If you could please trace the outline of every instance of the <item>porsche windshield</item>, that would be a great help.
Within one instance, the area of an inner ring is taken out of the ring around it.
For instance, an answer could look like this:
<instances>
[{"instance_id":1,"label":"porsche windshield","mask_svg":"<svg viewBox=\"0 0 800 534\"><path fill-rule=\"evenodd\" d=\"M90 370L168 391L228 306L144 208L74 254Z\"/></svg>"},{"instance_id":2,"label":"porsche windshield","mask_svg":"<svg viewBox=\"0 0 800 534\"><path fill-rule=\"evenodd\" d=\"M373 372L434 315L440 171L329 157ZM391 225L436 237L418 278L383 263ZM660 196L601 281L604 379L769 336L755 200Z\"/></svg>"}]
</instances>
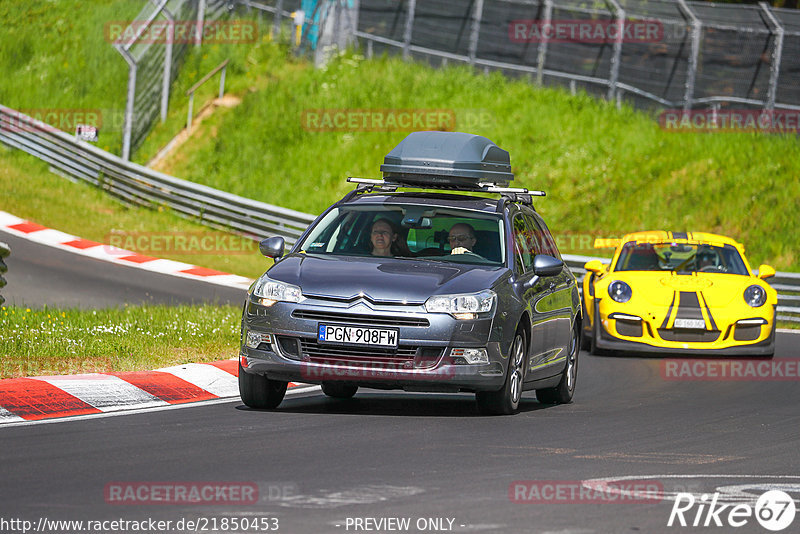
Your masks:
<instances>
[{"instance_id":1,"label":"porsche windshield","mask_svg":"<svg viewBox=\"0 0 800 534\"><path fill-rule=\"evenodd\" d=\"M707 244L647 243L639 243L632 241L623 246L615 267L615 271L673 271L686 274L695 272L710 273L724 273L742 275L749 275L745 264L736 248L730 245L718 246Z\"/></svg>"},{"instance_id":2,"label":"porsche windshield","mask_svg":"<svg viewBox=\"0 0 800 534\"><path fill-rule=\"evenodd\" d=\"M375 256L500 266L504 264L505 254L503 237L503 221L499 215L444 207L390 204L377 205L346 205L332 209L311 231L301 245L301 252L314 255Z\"/></svg>"}]
</instances>

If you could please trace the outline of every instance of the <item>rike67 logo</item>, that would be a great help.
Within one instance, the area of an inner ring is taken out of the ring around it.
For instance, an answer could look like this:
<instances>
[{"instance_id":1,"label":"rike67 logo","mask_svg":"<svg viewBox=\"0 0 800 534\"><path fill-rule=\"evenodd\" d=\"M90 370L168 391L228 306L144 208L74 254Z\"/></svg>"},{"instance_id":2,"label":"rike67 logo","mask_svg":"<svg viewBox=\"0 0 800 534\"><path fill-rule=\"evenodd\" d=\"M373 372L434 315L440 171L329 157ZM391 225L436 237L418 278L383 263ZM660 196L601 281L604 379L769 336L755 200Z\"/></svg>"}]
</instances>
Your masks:
<instances>
[{"instance_id":1,"label":"rike67 logo","mask_svg":"<svg viewBox=\"0 0 800 534\"><path fill-rule=\"evenodd\" d=\"M754 518L764 528L771 531L782 531L791 525L795 517L796 511L794 499L787 493L780 490L771 490L762 494L753 505L749 503L719 503L720 493L716 492L712 495L704 494L697 498L691 493L677 493L667 525L671 526L714 527L740 527L750 524Z\"/></svg>"}]
</instances>

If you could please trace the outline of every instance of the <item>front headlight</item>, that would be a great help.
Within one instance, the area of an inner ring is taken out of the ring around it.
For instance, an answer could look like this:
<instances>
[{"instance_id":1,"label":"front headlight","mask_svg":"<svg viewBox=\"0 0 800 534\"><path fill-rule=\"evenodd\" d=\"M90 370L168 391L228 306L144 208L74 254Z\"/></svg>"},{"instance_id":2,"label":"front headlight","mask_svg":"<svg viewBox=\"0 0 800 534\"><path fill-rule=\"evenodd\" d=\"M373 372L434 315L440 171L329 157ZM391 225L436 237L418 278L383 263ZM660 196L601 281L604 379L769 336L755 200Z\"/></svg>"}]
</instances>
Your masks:
<instances>
[{"instance_id":1,"label":"front headlight","mask_svg":"<svg viewBox=\"0 0 800 534\"><path fill-rule=\"evenodd\" d=\"M256 282L253 288L253 296L258 297L261 305L270 306L276 302L288 302L297 303L302 302L305 298L300 287L279 281L273 280L264 273Z\"/></svg>"},{"instance_id":2,"label":"front headlight","mask_svg":"<svg viewBox=\"0 0 800 534\"><path fill-rule=\"evenodd\" d=\"M434 313L448 313L459 319L471 319L476 317L478 313L484 313L492 311L496 298L496 292L489 290L485 290L477 293L465 294L439 295L428 298L424 305L427 312Z\"/></svg>"},{"instance_id":3,"label":"front headlight","mask_svg":"<svg viewBox=\"0 0 800 534\"><path fill-rule=\"evenodd\" d=\"M755 308L763 305L766 301L766 292L763 287L756 285L752 285L745 289L743 296L746 303L750 306Z\"/></svg>"},{"instance_id":4,"label":"front headlight","mask_svg":"<svg viewBox=\"0 0 800 534\"><path fill-rule=\"evenodd\" d=\"M611 282L608 287L608 293L611 299L619 303L627 302L632 297L632 288L625 282L617 280Z\"/></svg>"}]
</instances>

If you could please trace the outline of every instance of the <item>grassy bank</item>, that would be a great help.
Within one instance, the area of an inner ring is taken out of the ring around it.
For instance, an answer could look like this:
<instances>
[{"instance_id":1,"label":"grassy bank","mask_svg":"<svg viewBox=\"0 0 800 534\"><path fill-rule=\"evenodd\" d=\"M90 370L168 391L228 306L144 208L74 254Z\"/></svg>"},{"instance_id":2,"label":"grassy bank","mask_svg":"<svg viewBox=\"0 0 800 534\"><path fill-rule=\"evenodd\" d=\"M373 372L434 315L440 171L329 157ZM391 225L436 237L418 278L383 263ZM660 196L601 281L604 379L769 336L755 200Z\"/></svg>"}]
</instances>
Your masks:
<instances>
[{"instance_id":1,"label":"grassy bank","mask_svg":"<svg viewBox=\"0 0 800 534\"><path fill-rule=\"evenodd\" d=\"M230 306L160 306L132 307L91 311L70 309L65 310L49 309L37 310L15 307L0 308L0 352L3 356L0 366L0 378L97 372L145 370L191 362L211 361L236 357L239 338L241 309Z\"/></svg>"},{"instance_id":2,"label":"grassy bank","mask_svg":"<svg viewBox=\"0 0 800 534\"><path fill-rule=\"evenodd\" d=\"M547 190L548 197L537 202L565 251L588 254L587 244L597 235L611 236L644 229L705 230L730 235L746 243L753 264L767 262L782 270L797 270L800 233L795 231L795 214L800 206L800 146L796 138L739 133L709 134L665 132L650 116L625 107L621 110L585 94L574 96L559 90L536 88L524 80L512 81L497 73L486 76L460 66L438 69L388 58L366 61L358 56L342 57L320 71L303 62L274 60L285 53L277 47L261 46L260 57L269 67L267 88L242 93L242 105L212 116L169 163L172 174L248 197L316 214L351 188L343 179L347 176L377 177L383 156L408 133L401 131L316 131L303 121L305 111L323 109L422 109L451 110L456 119L455 129L485 135L510 152L518 185Z\"/></svg>"}]
</instances>

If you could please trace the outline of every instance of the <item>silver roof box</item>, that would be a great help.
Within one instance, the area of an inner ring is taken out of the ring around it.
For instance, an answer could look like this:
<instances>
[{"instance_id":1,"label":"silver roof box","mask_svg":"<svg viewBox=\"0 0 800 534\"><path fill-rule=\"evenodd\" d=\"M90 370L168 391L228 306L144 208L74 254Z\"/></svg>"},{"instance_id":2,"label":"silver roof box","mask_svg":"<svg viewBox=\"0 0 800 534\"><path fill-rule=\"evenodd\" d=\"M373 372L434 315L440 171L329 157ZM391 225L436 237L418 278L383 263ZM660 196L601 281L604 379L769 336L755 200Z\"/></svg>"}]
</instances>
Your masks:
<instances>
[{"instance_id":1,"label":"silver roof box","mask_svg":"<svg viewBox=\"0 0 800 534\"><path fill-rule=\"evenodd\" d=\"M486 138L478 135L456 132L425 131L411 133L385 156L384 163L380 168L385 180L400 184L419 187L432 186L457 189L474 190L480 184L491 184L502 187L507 186L515 177L511 171L509 153Z\"/></svg>"}]
</instances>

